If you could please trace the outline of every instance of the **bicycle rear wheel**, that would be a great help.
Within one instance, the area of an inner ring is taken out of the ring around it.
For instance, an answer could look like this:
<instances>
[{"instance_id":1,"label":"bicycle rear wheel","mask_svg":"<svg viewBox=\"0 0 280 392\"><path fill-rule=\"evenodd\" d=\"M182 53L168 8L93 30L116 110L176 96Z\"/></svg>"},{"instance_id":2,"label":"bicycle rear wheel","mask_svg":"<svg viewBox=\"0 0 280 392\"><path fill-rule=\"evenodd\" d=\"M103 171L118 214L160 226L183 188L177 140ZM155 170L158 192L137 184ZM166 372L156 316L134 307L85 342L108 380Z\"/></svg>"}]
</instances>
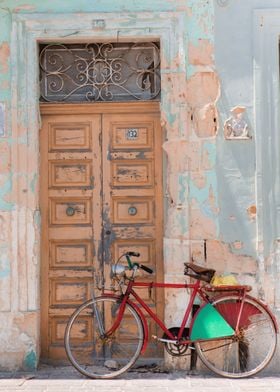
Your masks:
<instances>
[{"instance_id":1,"label":"bicycle rear wheel","mask_svg":"<svg viewBox=\"0 0 280 392\"><path fill-rule=\"evenodd\" d=\"M103 379L116 377L132 367L139 355L143 344L144 334L141 320L139 316L132 306L126 304L123 316L117 329L113 333L108 333L116 320L122 302L117 298L103 296L86 302L77 309L70 318L65 331L65 347L69 360L76 369L83 374L91 378ZM99 315L99 323L96 317L97 311ZM100 331L100 322L101 328L105 331Z\"/></svg>"},{"instance_id":2,"label":"bicycle rear wheel","mask_svg":"<svg viewBox=\"0 0 280 392\"><path fill-rule=\"evenodd\" d=\"M240 320L239 328L239 332L236 336L223 339L207 341L196 342L195 346L198 354L203 363L211 370L217 374L225 377L236 378L244 378L256 374L267 366L274 354L277 342L277 332L272 318L268 311L259 303L249 296L245 300ZM235 330L241 304L239 295L228 295L215 300L212 304Z\"/></svg>"}]
</instances>

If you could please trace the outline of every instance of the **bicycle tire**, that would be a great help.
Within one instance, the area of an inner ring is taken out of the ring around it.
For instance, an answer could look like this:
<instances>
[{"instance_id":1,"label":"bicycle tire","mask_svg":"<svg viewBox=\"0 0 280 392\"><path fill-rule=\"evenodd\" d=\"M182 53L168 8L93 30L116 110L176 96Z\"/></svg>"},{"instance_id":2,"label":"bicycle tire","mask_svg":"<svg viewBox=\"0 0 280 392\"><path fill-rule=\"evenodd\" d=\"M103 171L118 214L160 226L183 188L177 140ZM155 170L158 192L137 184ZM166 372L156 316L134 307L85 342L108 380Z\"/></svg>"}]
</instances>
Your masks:
<instances>
[{"instance_id":1,"label":"bicycle tire","mask_svg":"<svg viewBox=\"0 0 280 392\"><path fill-rule=\"evenodd\" d=\"M106 331L109 331L118 313L121 301L118 297L103 296L88 301L83 304L73 313L68 322L65 332L65 349L68 357L73 366L81 373L88 377L96 379L105 379L117 377L132 367L140 354L144 339L144 333L141 319L135 310L131 305L126 304L123 317L116 331L110 335L106 335ZM105 332L101 337L95 315L94 306L99 310Z\"/></svg>"},{"instance_id":2,"label":"bicycle tire","mask_svg":"<svg viewBox=\"0 0 280 392\"><path fill-rule=\"evenodd\" d=\"M232 378L245 378L256 374L266 367L274 355L277 343L277 331L272 317L262 304L250 297L246 297L240 320L239 328L240 332L237 336L223 340L199 341L195 343L196 350L202 362L211 370L220 376ZM239 296L234 294L221 297L211 303L222 315L234 330L236 325L239 311L241 304Z\"/></svg>"}]
</instances>

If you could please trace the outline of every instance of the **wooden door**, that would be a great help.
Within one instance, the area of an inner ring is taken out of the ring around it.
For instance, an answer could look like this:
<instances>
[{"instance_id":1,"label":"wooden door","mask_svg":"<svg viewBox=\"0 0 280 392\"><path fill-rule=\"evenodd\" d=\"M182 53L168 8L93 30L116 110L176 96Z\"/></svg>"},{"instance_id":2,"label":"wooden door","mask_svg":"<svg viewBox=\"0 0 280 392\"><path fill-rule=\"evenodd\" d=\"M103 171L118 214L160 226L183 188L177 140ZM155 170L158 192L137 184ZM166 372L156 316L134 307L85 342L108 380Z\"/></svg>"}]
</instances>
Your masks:
<instances>
[{"instance_id":1,"label":"wooden door","mask_svg":"<svg viewBox=\"0 0 280 392\"><path fill-rule=\"evenodd\" d=\"M42 359L59 360L65 357L63 342L64 331L67 319L75 307L90 297L93 280L101 284L105 279L105 286L110 287L109 272L112 262L127 250L137 251L141 253L141 263L148 265L156 271L152 277L142 275L145 279L162 280L162 157L161 150L162 140L157 103L149 103L129 104L86 105L42 105L42 127L40 136L41 178L40 194L42 221L42 241L41 308L42 312L41 323ZM161 315L163 307L161 301L162 295L142 290L141 294ZM162 353L155 344L151 344L147 357L159 357ZM156 333L154 323L149 323L151 335Z\"/></svg>"}]
</instances>

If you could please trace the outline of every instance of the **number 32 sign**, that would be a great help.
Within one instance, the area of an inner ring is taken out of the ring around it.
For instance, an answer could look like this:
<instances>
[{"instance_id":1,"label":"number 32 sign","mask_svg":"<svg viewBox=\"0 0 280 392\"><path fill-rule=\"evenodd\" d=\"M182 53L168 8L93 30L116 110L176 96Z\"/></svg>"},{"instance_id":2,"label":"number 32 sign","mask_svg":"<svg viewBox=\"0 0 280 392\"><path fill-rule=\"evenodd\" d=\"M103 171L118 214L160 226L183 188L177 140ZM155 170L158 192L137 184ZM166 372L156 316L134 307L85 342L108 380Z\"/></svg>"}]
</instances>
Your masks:
<instances>
[{"instance_id":1,"label":"number 32 sign","mask_svg":"<svg viewBox=\"0 0 280 392\"><path fill-rule=\"evenodd\" d=\"M134 128L130 128L126 130L126 139L129 140L134 140L138 139L139 134L138 129Z\"/></svg>"}]
</instances>

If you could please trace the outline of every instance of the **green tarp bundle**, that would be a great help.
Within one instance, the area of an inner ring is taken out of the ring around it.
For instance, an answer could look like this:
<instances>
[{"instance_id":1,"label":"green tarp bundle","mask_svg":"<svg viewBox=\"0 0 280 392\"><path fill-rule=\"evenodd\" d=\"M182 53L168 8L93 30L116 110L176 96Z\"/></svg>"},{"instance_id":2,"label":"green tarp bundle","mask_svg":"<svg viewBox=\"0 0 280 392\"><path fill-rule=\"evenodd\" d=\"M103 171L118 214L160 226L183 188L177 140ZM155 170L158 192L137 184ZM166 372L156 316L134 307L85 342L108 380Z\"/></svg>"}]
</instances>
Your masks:
<instances>
[{"instance_id":1,"label":"green tarp bundle","mask_svg":"<svg viewBox=\"0 0 280 392\"><path fill-rule=\"evenodd\" d=\"M199 312L196 318L191 332L191 337L190 335L191 340L200 340L198 339L204 340L222 337L227 336L231 336L234 334L234 330L232 328L216 309L210 304L205 305Z\"/></svg>"}]
</instances>

